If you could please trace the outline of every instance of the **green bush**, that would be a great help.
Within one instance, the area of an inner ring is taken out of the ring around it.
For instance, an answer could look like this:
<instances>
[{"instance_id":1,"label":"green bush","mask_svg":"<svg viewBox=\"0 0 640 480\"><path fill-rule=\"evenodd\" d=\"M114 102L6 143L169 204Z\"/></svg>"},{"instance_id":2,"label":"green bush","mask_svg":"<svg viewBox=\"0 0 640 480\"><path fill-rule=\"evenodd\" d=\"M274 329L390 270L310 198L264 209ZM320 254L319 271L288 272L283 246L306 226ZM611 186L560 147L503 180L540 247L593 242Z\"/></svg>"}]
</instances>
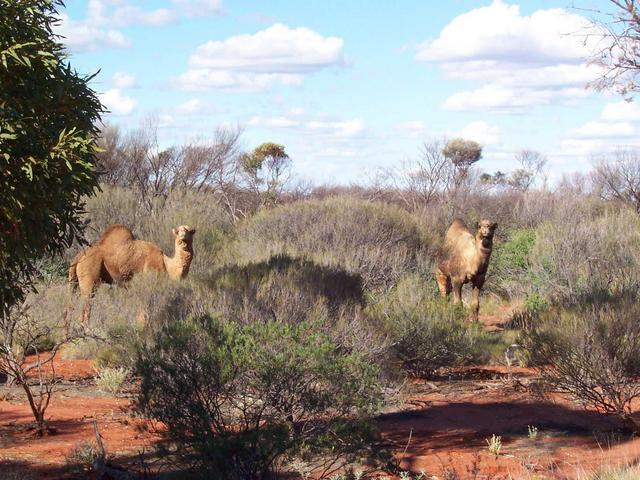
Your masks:
<instances>
[{"instance_id":1,"label":"green bush","mask_svg":"<svg viewBox=\"0 0 640 480\"><path fill-rule=\"evenodd\" d=\"M636 431L640 430L632 417L634 402L640 395L640 385L636 382L640 371L640 307L634 299L596 306L587 306L566 310L553 309L543 314L523 333L522 342L532 364L539 365L543 378L549 387L568 394L584 405L605 413L619 416L627 426Z\"/></svg>"},{"instance_id":2,"label":"green bush","mask_svg":"<svg viewBox=\"0 0 640 480\"><path fill-rule=\"evenodd\" d=\"M411 272L427 269L431 241L424 233L413 216L399 208L379 202L368 202L346 197L335 197L329 199L298 202L269 210L263 210L243 223L238 230L236 249L239 263L265 260L274 255L281 254L305 258L323 266L338 267L362 277L364 289L390 288L403 276Z\"/></svg>"},{"instance_id":3,"label":"green bush","mask_svg":"<svg viewBox=\"0 0 640 480\"><path fill-rule=\"evenodd\" d=\"M491 256L489 273L485 290L494 292L512 299L521 297L528 290L530 263L529 256L536 239L536 232L532 229L524 229L510 232L505 242L496 242Z\"/></svg>"},{"instance_id":4,"label":"green bush","mask_svg":"<svg viewBox=\"0 0 640 480\"><path fill-rule=\"evenodd\" d=\"M295 456L318 466L350 462L363 455L368 455L376 436L368 419L380 406L382 397L376 369L359 354L343 354L326 335L317 332L306 322L294 326L276 322L256 323L244 326L223 323L207 316L177 321L163 328L154 345L141 348L136 369L141 378L139 407L142 412L166 425L166 437L177 446L177 451L183 461L207 478L248 479L270 478L276 465Z\"/></svg>"}]
</instances>

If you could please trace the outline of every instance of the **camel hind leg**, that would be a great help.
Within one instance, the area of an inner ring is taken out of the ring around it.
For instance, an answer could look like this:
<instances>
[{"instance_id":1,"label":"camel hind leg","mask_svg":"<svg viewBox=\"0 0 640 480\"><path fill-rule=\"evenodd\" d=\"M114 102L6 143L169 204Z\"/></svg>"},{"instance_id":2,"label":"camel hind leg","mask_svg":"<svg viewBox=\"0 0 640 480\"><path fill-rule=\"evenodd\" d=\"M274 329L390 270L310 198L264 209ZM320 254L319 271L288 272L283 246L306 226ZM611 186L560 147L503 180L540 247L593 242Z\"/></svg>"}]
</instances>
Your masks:
<instances>
[{"instance_id":1,"label":"camel hind leg","mask_svg":"<svg viewBox=\"0 0 640 480\"><path fill-rule=\"evenodd\" d=\"M448 297L452 290L452 286L450 277L442 272L439 268L436 271L436 279L440 293L443 298L448 298Z\"/></svg>"}]
</instances>

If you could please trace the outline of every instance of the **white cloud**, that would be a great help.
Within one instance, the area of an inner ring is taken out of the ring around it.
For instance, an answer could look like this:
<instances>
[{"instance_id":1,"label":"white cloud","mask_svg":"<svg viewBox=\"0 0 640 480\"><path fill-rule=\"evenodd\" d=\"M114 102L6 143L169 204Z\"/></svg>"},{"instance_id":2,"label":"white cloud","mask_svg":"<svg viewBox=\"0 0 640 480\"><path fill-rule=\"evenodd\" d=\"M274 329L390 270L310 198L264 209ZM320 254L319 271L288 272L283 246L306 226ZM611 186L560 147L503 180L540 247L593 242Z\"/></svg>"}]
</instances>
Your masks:
<instances>
[{"instance_id":1,"label":"white cloud","mask_svg":"<svg viewBox=\"0 0 640 480\"><path fill-rule=\"evenodd\" d=\"M122 33L118 30L100 27L89 22L79 22L71 20L66 14L60 16L61 23L55 29L56 33L64 37L64 43L70 49L76 51L90 51L105 46L117 48L122 48L129 47L130 43Z\"/></svg>"},{"instance_id":2,"label":"white cloud","mask_svg":"<svg viewBox=\"0 0 640 480\"><path fill-rule=\"evenodd\" d=\"M606 104L602 113L602 119L608 121L640 121L640 109L635 102L629 102L622 100L622 101Z\"/></svg>"},{"instance_id":3,"label":"white cloud","mask_svg":"<svg viewBox=\"0 0 640 480\"><path fill-rule=\"evenodd\" d=\"M633 103L621 101L607 103L603 108L599 118L586 122L582 126L568 130L562 139L557 154L562 157L582 160L589 157L611 153L622 148L640 148L640 109Z\"/></svg>"},{"instance_id":4,"label":"white cloud","mask_svg":"<svg viewBox=\"0 0 640 480\"><path fill-rule=\"evenodd\" d=\"M248 72L220 71L216 70L196 69L192 69L179 76L176 82L178 86L186 90L195 91L199 91L211 89L223 89L233 91L263 91L271 88L276 85L295 86L301 85L303 81L303 75L288 74L268 73L259 74Z\"/></svg>"},{"instance_id":5,"label":"white cloud","mask_svg":"<svg viewBox=\"0 0 640 480\"><path fill-rule=\"evenodd\" d=\"M468 140L472 140L478 142L483 146L492 145L497 145L500 141L500 129L496 126L491 126L482 121L476 121L470 123L460 130L455 136L458 136Z\"/></svg>"},{"instance_id":6,"label":"white cloud","mask_svg":"<svg viewBox=\"0 0 640 480\"><path fill-rule=\"evenodd\" d=\"M180 113L188 115L192 115L202 113L205 107L203 103L200 99L194 98L189 100L182 103L175 108Z\"/></svg>"},{"instance_id":7,"label":"white cloud","mask_svg":"<svg viewBox=\"0 0 640 480\"><path fill-rule=\"evenodd\" d=\"M172 0L175 5L186 15L190 16L213 15L217 15L222 13L222 0Z\"/></svg>"},{"instance_id":8,"label":"white cloud","mask_svg":"<svg viewBox=\"0 0 640 480\"><path fill-rule=\"evenodd\" d=\"M137 82L135 74L129 74L125 72L115 72L112 77L112 84L114 88L119 89L132 88L136 86Z\"/></svg>"},{"instance_id":9,"label":"white cloud","mask_svg":"<svg viewBox=\"0 0 640 480\"><path fill-rule=\"evenodd\" d=\"M183 88L193 90L216 88L236 90L265 90L277 85L301 85L305 75L333 66L340 66L344 64L343 49L343 40L336 37L324 37L318 33L307 28L293 28L280 24L276 24L257 33L234 36L221 41L210 41L199 46L191 56L189 62L190 69L177 79L177 84Z\"/></svg>"},{"instance_id":10,"label":"white cloud","mask_svg":"<svg viewBox=\"0 0 640 480\"><path fill-rule=\"evenodd\" d=\"M137 103L135 99L123 95L119 89L113 88L99 95L100 100L112 114L119 115L128 115L134 110Z\"/></svg>"},{"instance_id":11,"label":"white cloud","mask_svg":"<svg viewBox=\"0 0 640 480\"><path fill-rule=\"evenodd\" d=\"M420 120L410 120L395 125L395 130L399 136L410 139L421 138L426 138L427 134L427 128L424 122Z\"/></svg>"},{"instance_id":12,"label":"white cloud","mask_svg":"<svg viewBox=\"0 0 640 480\"><path fill-rule=\"evenodd\" d=\"M527 16L521 15L519 5L510 5L501 0L494 0L491 5L471 10L455 18L442 30L437 38L420 44L416 54L417 60L438 63L446 77L481 84L473 89L456 93L445 100L444 107L451 110L470 110L493 111L512 113L525 111L533 106L558 102L571 102L589 95L584 88L585 84L596 76L598 69L594 66L587 66L585 59L591 51L590 39L585 43L585 33L589 23L584 17L559 9L538 10Z\"/></svg>"},{"instance_id":13,"label":"white cloud","mask_svg":"<svg viewBox=\"0 0 640 480\"><path fill-rule=\"evenodd\" d=\"M570 137L577 138L595 139L628 137L636 135L637 131L631 123L627 122L619 122L615 123L596 121L590 121L581 127L570 131L569 133Z\"/></svg>"},{"instance_id":14,"label":"white cloud","mask_svg":"<svg viewBox=\"0 0 640 480\"><path fill-rule=\"evenodd\" d=\"M113 47L120 48L127 47L132 44L119 29L134 25L142 25L158 27L173 23L179 20L180 16L209 15L221 13L221 0L174 0L175 9L163 8L146 10L125 0L89 0L87 7L87 17L81 20L72 19L65 13L60 15L61 22L55 29L56 33L65 37L64 43L69 49L77 51L89 51L105 47Z\"/></svg>"},{"instance_id":15,"label":"white cloud","mask_svg":"<svg viewBox=\"0 0 640 480\"><path fill-rule=\"evenodd\" d=\"M300 118L302 114L289 116L283 115L267 117L255 116L251 117L247 124L252 127L275 128L296 128L307 134L313 134L341 139L356 137L363 133L365 129L362 119L341 120L329 119L323 116L319 117L310 117Z\"/></svg>"}]
</instances>

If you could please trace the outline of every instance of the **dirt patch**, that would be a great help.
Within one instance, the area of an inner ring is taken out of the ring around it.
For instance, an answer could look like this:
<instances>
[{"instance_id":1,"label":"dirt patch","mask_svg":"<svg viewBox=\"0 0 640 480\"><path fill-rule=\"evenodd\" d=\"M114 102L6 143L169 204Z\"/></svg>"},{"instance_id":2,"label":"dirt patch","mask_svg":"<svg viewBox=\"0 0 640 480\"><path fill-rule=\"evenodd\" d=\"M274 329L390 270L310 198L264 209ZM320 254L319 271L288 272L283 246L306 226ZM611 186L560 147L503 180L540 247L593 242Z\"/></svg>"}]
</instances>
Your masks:
<instances>
[{"instance_id":1,"label":"dirt patch","mask_svg":"<svg viewBox=\"0 0 640 480\"><path fill-rule=\"evenodd\" d=\"M529 369L478 366L455 369L435 381L413 380L400 405L388 411L377 420L388 447L394 450L402 468L416 473L423 471L438 478L478 479L537 478L559 479L576 478L603 465L627 464L640 457L640 441L622 432L620 424L613 418L584 410L559 396L545 400L535 400L525 388L534 373ZM20 480L66 478L79 478L69 473L65 465L65 458L77 444L94 439L92 420L96 419L108 454L115 463L132 467L142 451L150 451L161 439L146 422L133 414L131 398L115 398L98 391L93 380L94 372L91 362L74 360L56 360L56 374L64 378L47 412L49 424L56 433L42 438L35 438L30 410L19 390L4 388L6 400L0 401L0 472L16 472ZM486 440L494 434L501 437L502 448L498 457L488 451ZM537 428L537 438L529 438L529 426Z\"/></svg>"}]
</instances>

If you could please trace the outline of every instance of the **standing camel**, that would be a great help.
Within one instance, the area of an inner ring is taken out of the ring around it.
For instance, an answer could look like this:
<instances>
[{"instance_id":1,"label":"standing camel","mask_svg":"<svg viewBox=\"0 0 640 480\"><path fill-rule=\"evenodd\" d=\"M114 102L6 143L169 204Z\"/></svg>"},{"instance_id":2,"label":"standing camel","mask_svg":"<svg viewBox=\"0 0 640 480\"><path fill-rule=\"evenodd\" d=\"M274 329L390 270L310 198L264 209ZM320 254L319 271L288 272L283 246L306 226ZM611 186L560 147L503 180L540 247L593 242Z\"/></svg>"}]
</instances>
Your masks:
<instances>
[{"instance_id":1,"label":"standing camel","mask_svg":"<svg viewBox=\"0 0 640 480\"><path fill-rule=\"evenodd\" d=\"M474 236L461 219L455 219L447 231L442 252L435 273L439 289L443 297L447 298L453 290L454 304L461 303L463 285L470 282L472 286L471 317L472 321L478 321L479 305L479 295L484 283L493 244L493 238L497 223L485 219L478 223L475 235Z\"/></svg>"},{"instance_id":2,"label":"standing camel","mask_svg":"<svg viewBox=\"0 0 640 480\"><path fill-rule=\"evenodd\" d=\"M110 225L97 242L78 254L71 263L69 270L69 282L73 290L79 289L82 296L90 297L101 282L110 284L127 282L137 273L151 271L166 273L172 280L180 280L187 276L193 256L193 236L196 230L185 225L172 229L175 240L174 254L170 257L164 254L158 246L152 243L135 239L130 229L123 225ZM84 307L83 322L88 319L88 307Z\"/></svg>"}]
</instances>

